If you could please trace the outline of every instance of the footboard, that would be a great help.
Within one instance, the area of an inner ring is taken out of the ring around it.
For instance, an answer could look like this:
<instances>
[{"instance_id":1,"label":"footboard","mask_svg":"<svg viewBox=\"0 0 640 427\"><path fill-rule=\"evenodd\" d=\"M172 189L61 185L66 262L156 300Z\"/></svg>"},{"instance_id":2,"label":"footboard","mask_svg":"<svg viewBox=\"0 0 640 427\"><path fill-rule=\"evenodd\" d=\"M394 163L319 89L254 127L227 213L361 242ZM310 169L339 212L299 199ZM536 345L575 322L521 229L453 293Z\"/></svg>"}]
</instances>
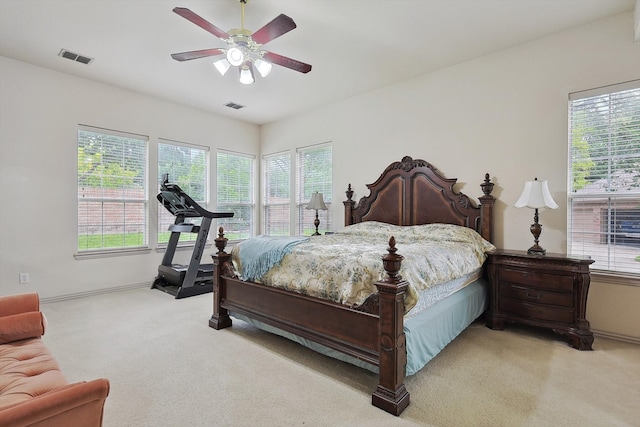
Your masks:
<instances>
[{"instance_id":1,"label":"footboard","mask_svg":"<svg viewBox=\"0 0 640 427\"><path fill-rule=\"evenodd\" d=\"M379 367L379 383L372 395L372 404L397 416L409 405L409 394L404 385L404 375L407 358L403 329L404 295L408 285L398 274L403 256L396 254L395 239L391 237L387 254L382 258L387 277L376 283L378 290L379 312L373 314L360 311L332 302L251 282L242 281L235 277L229 255L225 251L227 240L224 236L224 230L220 227L218 237L215 241L219 252L212 256L214 265L213 290L213 314L209 323L210 327L219 330L233 325L228 312L236 312L315 342Z\"/></svg>"}]
</instances>

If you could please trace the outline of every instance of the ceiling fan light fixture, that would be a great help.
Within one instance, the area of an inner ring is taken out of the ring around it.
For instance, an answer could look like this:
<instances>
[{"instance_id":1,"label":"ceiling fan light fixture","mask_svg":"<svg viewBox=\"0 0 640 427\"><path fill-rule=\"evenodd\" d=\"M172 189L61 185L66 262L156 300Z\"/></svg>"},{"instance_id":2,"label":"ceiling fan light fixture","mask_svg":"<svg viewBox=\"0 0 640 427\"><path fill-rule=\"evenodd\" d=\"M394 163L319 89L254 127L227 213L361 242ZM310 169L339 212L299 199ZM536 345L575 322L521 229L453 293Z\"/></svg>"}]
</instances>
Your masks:
<instances>
[{"instance_id":1,"label":"ceiling fan light fixture","mask_svg":"<svg viewBox=\"0 0 640 427\"><path fill-rule=\"evenodd\" d=\"M230 29L227 33L187 8L181 7L173 7L173 12L205 30L227 44L225 47L195 50L170 54L175 61L186 61L219 55L224 57L213 62L216 69L224 76L232 66L238 67L241 84L254 84L254 67L262 77L268 77L274 64L302 73L307 73L311 71L311 65L268 51L262 50L262 46L296 28L295 22L285 14L281 14L254 32L244 28L244 6L250 0L239 0L242 9L241 20L241 28Z\"/></svg>"},{"instance_id":2,"label":"ceiling fan light fixture","mask_svg":"<svg viewBox=\"0 0 640 427\"><path fill-rule=\"evenodd\" d=\"M222 76L224 76L229 69L231 65L227 59L226 58L222 58L222 59L215 61L214 64L215 68L219 71Z\"/></svg>"},{"instance_id":3,"label":"ceiling fan light fixture","mask_svg":"<svg viewBox=\"0 0 640 427\"><path fill-rule=\"evenodd\" d=\"M240 83L248 85L254 83L253 67L249 65L243 65L239 70L240 74L239 81Z\"/></svg>"},{"instance_id":4,"label":"ceiling fan light fixture","mask_svg":"<svg viewBox=\"0 0 640 427\"><path fill-rule=\"evenodd\" d=\"M233 48L228 49L226 57L227 57L227 61L232 65L235 66L240 66L244 61L244 56L242 52L239 48L235 47L231 47Z\"/></svg>"},{"instance_id":5,"label":"ceiling fan light fixture","mask_svg":"<svg viewBox=\"0 0 640 427\"><path fill-rule=\"evenodd\" d=\"M272 64L259 58L255 60L255 64L256 68L261 76L262 77L267 77L270 73L272 69Z\"/></svg>"}]
</instances>

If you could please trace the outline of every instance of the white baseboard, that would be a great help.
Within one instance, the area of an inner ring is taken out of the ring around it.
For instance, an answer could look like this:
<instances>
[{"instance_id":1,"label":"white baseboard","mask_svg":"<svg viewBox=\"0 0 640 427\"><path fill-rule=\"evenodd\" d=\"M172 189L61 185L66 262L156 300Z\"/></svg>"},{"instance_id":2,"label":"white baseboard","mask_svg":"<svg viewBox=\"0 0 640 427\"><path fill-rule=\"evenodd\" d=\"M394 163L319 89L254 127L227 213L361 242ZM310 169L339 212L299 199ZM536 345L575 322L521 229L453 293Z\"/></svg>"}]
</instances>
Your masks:
<instances>
[{"instance_id":1,"label":"white baseboard","mask_svg":"<svg viewBox=\"0 0 640 427\"><path fill-rule=\"evenodd\" d=\"M44 304L49 303L62 301L80 298L97 295L110 293L133 289L143 287L151 287L153 282L145 282L143 283L139 283L126 285L107 288L96 290L63 295L54 297L41 298L40 302Z\"/></svg>"},{"instance_id":2,"label":"white baseboard","mask_svg":"<svg viewBox=\"0 0 640 427\"><path fill-rule=\"evenodd\" d=\"M598 330L592 328L591 330L596 337L600 336L601 337L613 339L632 343L636 344L640 344L640 337L629 336L610 332Z\"/></svg>"}]
</instances>

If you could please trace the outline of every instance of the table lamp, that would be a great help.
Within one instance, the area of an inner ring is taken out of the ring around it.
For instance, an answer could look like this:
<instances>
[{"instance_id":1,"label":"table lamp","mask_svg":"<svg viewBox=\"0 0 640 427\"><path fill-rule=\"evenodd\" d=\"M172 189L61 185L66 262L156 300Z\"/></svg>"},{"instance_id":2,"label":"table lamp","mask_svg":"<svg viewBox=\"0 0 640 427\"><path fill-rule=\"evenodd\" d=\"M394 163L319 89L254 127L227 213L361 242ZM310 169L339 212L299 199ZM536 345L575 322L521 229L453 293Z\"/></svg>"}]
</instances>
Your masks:
<instances>
[{"instance_id":1,"label":"table lamp","mask_svg":"<svg viewBox=\"0 0 640 427\"><path fill-rule=\"evenodd\" d=\"M534 237L534 245L527 250L529 254L545 255L547 251L539 245L539 237L542 231L542 226L538 223L539 218L538 211L539 208L545 208L555 209L559 207L553 199L549 190L547 181L538 181L536 177L534 181L526 181L522 193L514 206L517 208L526 207L535 209L534 218L534 223L531 225L530 230Z\"/></svg>"},{"instance_id":2,"label":"table lamp","mask_svg":"<svg viewBox=\"0 0 640 427\"><path fill-rule=\"evenodd\" d=\"M323 198L323 194L318 192L314 192L309 203L307 204L306 209L314 210L316 211L314 223L315 227L315 232L313 236L321 234L318 231L318 227L320 223L318 216L318 210L328 210L328 209L324 202Z\"/></svg>"}]
</instances>

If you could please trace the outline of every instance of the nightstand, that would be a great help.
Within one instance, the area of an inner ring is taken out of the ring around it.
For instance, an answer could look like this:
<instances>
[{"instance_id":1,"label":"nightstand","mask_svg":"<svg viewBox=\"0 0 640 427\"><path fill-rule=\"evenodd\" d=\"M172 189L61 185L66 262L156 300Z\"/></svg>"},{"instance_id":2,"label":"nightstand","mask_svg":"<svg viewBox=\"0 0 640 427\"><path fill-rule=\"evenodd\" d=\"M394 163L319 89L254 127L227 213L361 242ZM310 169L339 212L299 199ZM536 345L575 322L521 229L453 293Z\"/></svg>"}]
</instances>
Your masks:
<instances>
[{"instance_id":1,"label":"nightstand","mask_svg":"<svg viewBox=\"0 0 640 427\"><path fill-rule=\"evenodd\" d=\"M488 276L490 284L490 307L487 313L487 326L492 329L503 330L506 323L513 322L548 328L565 337L571 346L580 350L591 350L594 338L589 323L585 318L588 292L590 281L589 266L595 261L587 258L576 258L557 254L537 255L529 254L525 251L495 250L488 254Z\"/></svg>"}]
</instances>

